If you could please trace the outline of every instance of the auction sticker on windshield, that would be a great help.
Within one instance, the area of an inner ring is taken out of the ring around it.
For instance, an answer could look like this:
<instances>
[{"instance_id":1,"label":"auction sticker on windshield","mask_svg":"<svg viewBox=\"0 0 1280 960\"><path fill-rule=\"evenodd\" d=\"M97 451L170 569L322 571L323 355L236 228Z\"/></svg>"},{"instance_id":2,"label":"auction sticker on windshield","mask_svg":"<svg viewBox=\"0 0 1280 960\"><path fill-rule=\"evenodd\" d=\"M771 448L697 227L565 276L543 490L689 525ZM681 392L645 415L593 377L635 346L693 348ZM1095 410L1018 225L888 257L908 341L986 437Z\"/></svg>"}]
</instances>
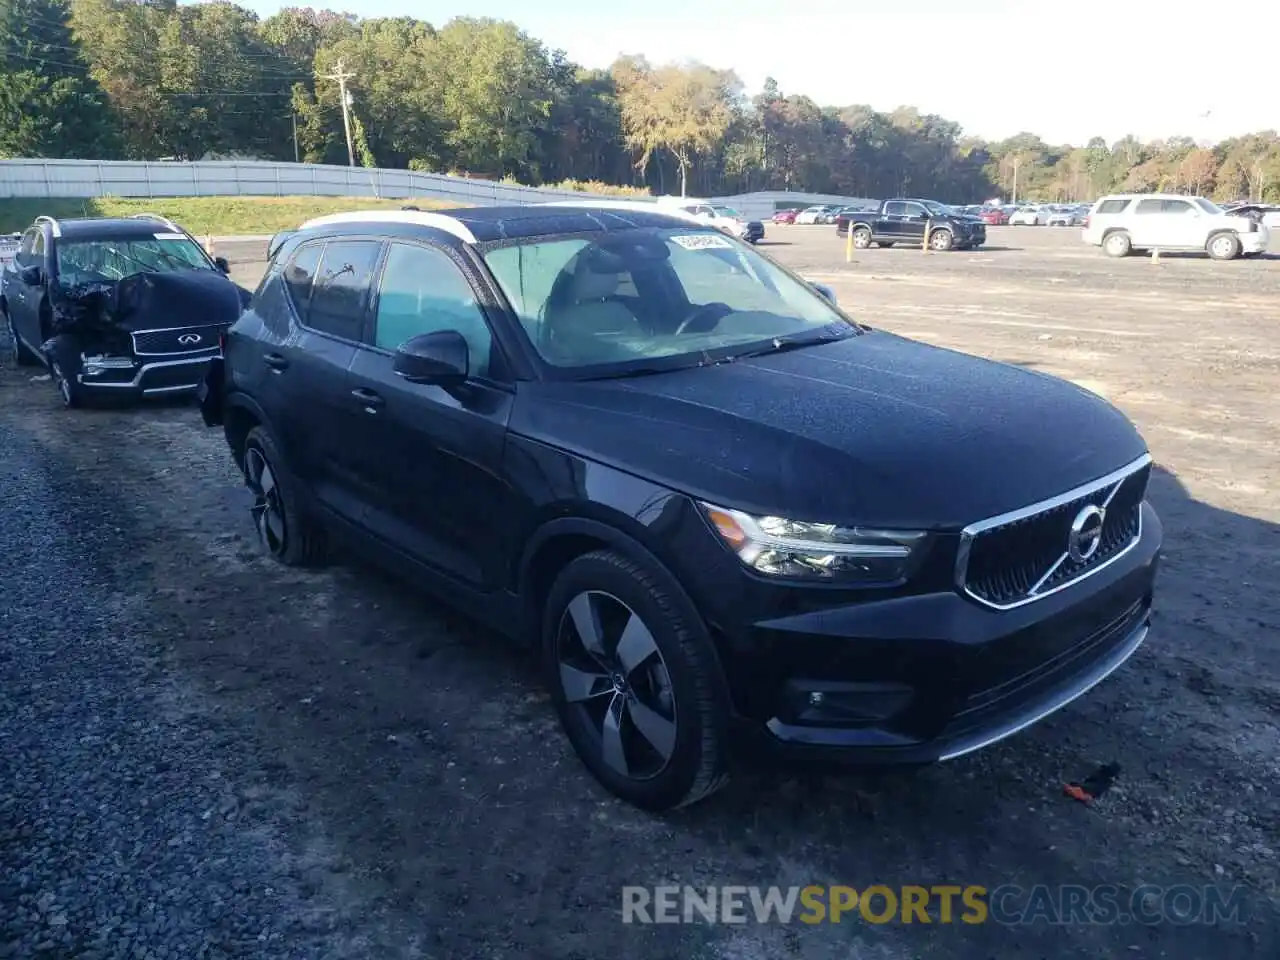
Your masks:
<instances>
[{"instance_id":1,"label":"auction sticker on windshield","mask_svg":"<svg viewBox=\"0 0 1280 960\"><path fill-rule=\"evenodd\" d=\"M671 241L688 250L711 249L732 249L732 245L727 238L714 234L705 234L682 235L669 237Z\"/></svg>"}]
</instances>

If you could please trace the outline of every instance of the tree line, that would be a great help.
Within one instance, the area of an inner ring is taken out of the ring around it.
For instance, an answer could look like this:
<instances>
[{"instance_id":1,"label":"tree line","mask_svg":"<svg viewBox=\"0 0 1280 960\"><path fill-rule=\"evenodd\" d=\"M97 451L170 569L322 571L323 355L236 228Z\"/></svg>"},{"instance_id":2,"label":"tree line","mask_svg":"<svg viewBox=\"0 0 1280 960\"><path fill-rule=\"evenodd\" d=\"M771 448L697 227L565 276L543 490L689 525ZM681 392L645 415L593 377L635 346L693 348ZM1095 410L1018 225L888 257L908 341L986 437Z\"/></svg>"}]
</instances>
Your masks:
<instances>
[{"instance_id":1,"label":"tree line","mask_svg":"<svg viewBox=\"0 0 1280 960\"><path fill-rule=\"evenodd\" d=\"M348 148L337 72L348 74L352 150L357 164L602 189L713 195L779 189L870 197L917 195L964 203L988 199L1087 200L1114 190L1159 190L1280 201L1280 137L1270 130L1205 146L1185 137L1144 143L1131 136L1110 144L1098 137L1083 146L1049 144L1030 132L994 143L965 135L956 122L904 106L886 114L864 105L822 106L771 81L750 98L736 74L696 63L653 64L641 56L623 56L607 70L582 68L509 22L461 16L439 27L408 17L363 19L346 13L291 8L265 19L228 1L179 6L174 0L0 0L0 156L134 159L247 157L346 164Z\"/></svg>"}]
</instances>

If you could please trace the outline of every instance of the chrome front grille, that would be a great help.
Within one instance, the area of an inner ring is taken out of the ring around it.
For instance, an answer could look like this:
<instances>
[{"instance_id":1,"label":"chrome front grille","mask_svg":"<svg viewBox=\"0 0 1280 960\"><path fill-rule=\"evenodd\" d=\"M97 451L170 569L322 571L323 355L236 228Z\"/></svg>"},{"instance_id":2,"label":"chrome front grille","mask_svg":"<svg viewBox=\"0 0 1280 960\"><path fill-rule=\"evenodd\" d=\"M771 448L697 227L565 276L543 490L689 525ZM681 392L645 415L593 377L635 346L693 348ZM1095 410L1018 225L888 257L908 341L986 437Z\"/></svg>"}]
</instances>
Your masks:
<instances>
[{"instance_id":1,"label":"chrome front grille","mask_svg":"<svg viewBox=\"0 0 1280 960\"><path fill-rule=\"evenodd\" d=\"M1118 559L1138 542L1141 536L1141 506L1145 498L1152 460L1146 455L1119 471L1039 504L968 526L962 533L956 568L956 583L964 593L983 604L998 609L1009 609L1046 597L1094 573Z\"/></svg>"}]
</instances>

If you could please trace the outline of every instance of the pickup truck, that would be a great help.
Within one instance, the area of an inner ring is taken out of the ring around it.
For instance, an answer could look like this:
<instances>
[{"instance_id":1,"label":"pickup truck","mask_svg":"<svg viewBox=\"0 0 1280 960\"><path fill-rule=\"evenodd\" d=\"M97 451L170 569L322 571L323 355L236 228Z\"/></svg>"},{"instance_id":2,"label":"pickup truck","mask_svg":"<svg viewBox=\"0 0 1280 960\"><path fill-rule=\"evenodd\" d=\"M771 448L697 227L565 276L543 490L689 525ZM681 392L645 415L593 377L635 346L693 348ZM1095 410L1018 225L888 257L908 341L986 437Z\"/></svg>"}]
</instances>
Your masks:
<instances>
[{"instance_id":1,"label":"pickup truck","mask_svg":"<svg viewBox=\"0 0 1280 960\"><path fill-rule=\"evenodd\" d=\"M859 249L869 248L873 243L881 247L891 247L897 243L919 246L923 243L925 232L929 228L929 245L933 250L969 249L981 246L986 241L986 226L980 218L961 213L936 201L917 199L895 199L884 201L878 210L841 214L835 222L838 235L845 236L851 229L853 246Z\"/></svg>"}]
</instances>

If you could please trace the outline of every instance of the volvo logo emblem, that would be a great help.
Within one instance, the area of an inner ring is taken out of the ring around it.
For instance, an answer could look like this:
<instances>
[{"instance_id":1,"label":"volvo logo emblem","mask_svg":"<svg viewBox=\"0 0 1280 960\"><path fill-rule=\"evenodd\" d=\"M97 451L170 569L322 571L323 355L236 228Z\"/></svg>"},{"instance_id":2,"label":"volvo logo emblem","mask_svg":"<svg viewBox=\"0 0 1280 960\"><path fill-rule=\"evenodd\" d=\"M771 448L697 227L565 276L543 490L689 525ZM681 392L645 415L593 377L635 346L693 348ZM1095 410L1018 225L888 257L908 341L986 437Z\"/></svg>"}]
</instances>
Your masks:
<instances>
[{"instance_id":1,"label":"volvo logo emblem","mask_svg":"<svg viewBox=\"0 0 1280 960\"><path fill-rule=\"evenodd\" d=\"M177 339L179 343L185 345L193 345L199 343L202 339L201 335L190 333L181 335Z\"/></svg>"},{"instance_id":2,"label":"volvo logo emblem","mask_svg":"<svg viewBox=\"0 0 1280 960\"><path fill-rule=\"evenodd\" d=\"M1077 514L1071 524L1067 547L1070 558L1077 563L1084 563L1094 555L1101 545L1105 513L1104 509L1091 504L1081 509Z\"/></svg>"}]
</instances>

